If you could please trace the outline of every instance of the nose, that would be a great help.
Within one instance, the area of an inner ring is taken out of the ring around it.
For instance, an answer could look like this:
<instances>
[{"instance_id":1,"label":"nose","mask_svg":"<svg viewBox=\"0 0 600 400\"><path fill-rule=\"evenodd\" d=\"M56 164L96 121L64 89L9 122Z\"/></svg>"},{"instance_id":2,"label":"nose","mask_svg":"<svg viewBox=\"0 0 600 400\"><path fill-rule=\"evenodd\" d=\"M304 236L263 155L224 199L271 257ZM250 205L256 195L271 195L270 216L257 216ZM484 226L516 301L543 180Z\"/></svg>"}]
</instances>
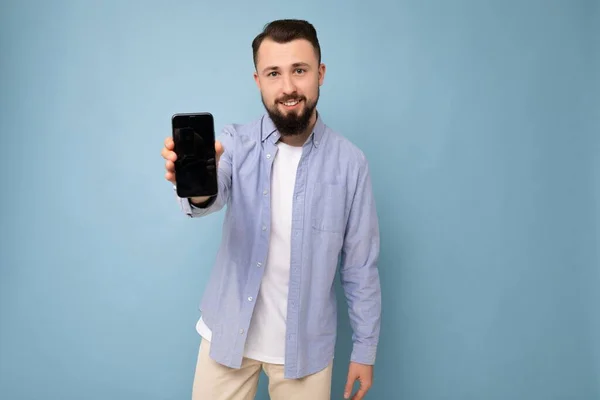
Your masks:
<instances>
[{"instance_id":1,"label":"nose","mask_svg":"<svg viewBox=\"0 0 600 400\"><path fill-rule=\"evenodd\" d=\"M296 87L293 80L292 76L286 74L283 78L283 90L284 94L288 95L293 93L296 91Z\"/></svg>"}]
</instances>

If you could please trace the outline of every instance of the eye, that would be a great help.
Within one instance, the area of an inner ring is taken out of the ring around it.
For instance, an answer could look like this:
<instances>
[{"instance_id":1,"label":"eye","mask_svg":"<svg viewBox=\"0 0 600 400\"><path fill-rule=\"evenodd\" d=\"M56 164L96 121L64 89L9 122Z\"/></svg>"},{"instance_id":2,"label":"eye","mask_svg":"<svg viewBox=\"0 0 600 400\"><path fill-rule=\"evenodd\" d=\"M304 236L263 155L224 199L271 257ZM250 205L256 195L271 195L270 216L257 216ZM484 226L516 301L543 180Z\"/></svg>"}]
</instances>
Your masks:
<instances>
[{"instance_id":1,"label":"eye","mask_svg":"<svg viewBox=\"0 0 600 400\"><path fill-rule=\"evenodd\" d=\"M272 71L266 75L269 77L275 77L278 73L279 72L273 71Z\"/></svg>"},{"instance_id":2,"label":"eye","mask_svg":"<svg viewBox=\"0 0 600 400\"><path fill-rule=\"evenodd\" d=\"M307 71L305 71L305 70L301 68L298 68L294 71L298 74L302 74Z\"/></svg>"}]
</instances>

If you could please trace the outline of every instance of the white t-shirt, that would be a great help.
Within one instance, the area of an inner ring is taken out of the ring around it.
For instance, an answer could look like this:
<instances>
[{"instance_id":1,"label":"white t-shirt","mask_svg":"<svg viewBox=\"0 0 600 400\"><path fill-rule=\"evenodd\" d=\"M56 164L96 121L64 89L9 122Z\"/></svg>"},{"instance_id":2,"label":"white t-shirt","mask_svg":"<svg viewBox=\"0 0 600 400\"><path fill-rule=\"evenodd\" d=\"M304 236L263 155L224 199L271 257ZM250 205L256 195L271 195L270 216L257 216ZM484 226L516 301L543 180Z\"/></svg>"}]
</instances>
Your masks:
<instances>
[{"instance_id":1,"label":"white t-shirt","mask_svg":"<svg viewBox=\"0 0 600 400\"><path fill-rule=\"evenodd\" d=\"M284 364L287 306L291 245L292 203L297 169L302 153L302 147L289 146L281 141L277 143L278 151L273 162L271 181L271 226L269 250L264 273L255 306L254 312L248 332L244 356L259 361L276 364ZM211 341L211 333L200 317L197 326L197 331L205 340Z\"/></svg>"}]
</instances>

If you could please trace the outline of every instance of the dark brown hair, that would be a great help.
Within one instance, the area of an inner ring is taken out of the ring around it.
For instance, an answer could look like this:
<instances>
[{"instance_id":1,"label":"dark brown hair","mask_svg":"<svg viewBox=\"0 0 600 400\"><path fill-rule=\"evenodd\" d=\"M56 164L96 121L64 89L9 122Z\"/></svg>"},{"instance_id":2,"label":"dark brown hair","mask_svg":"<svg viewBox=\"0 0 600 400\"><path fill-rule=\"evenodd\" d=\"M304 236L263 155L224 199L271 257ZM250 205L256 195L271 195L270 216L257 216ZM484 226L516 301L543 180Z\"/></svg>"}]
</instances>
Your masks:
<instances>
[{"instance_id":1,"label":"dark brown hair","mask_svg":"<svg viewBox=\"0 0 600 400\"><path fill-rule=\"evenodd\" d=\"M252 42L253 56L255 67L257 62L257 54L260 46L264 39L268 38L278 43L287 43L293 40L300 39L304 39L310 42L314 48L320 65L321 61L321 51L316 31L313 25L304 20L292 19L283 19L270 22L265 26L263 30Z\"/></svg>"}]
</instances>

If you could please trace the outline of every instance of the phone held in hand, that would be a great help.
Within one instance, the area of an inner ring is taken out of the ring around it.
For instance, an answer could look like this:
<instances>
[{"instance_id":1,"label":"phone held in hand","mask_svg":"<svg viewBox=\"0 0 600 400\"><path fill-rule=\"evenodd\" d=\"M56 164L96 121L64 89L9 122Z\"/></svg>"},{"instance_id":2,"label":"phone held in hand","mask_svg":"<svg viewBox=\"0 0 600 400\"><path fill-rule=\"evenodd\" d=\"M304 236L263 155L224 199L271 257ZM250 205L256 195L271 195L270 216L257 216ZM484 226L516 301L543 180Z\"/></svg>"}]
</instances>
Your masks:
<instances>
[{"instance_id":1,"label":"phone held in hand","mask_svg":"<svg viewBox=\"0 0 600 400\"><path fill-rule=\"evenodd\" d=\"M205 112L200 113L180 113L172 116L172 135L174 143L174 151L178 157L175 163L175 170L176 190L179 197L185 198L217 195L218 191L215 140L214 120L212 114Z\"/></svg>"}]
</instances>

